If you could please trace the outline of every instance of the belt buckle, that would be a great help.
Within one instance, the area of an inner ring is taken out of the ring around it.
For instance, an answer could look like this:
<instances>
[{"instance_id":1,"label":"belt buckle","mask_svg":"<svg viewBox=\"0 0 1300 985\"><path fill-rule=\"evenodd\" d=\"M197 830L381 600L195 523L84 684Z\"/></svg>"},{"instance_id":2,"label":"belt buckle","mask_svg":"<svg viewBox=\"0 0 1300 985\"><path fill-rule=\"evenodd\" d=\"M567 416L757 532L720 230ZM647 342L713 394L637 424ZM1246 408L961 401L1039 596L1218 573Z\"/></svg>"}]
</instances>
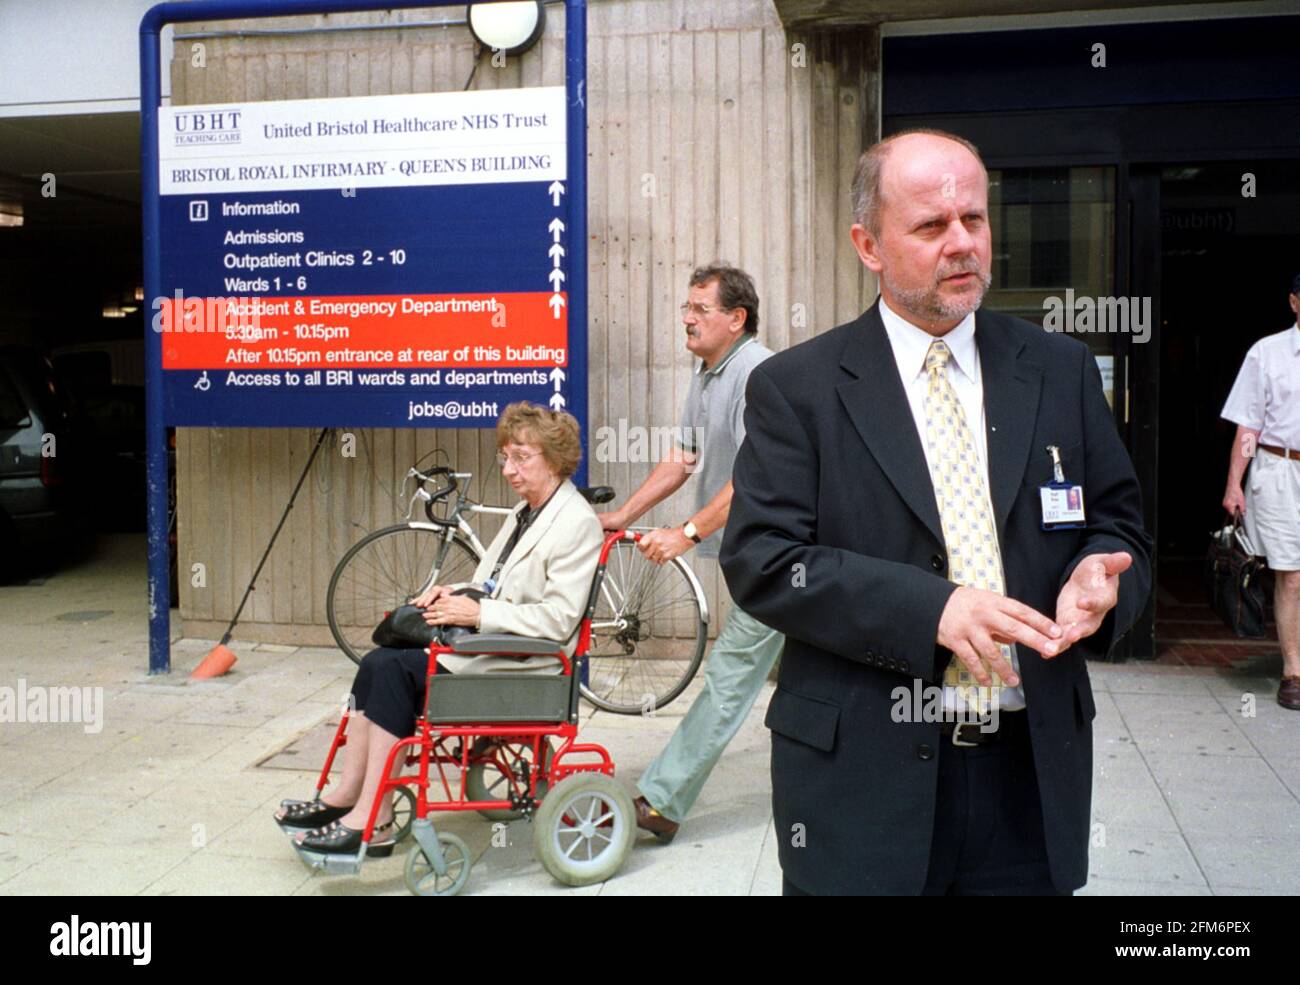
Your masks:
<instances>
[{"instance_id":1,"label":"belt buckle","mask_svg":"<svg viewBox=\"0 0 1300 985\"><path fill-rule=\"evenodd\" d=\"M978 729L980 723L966 722L959 722L954 725L951 737L952 743L955 747L964 748L970 748L977 747L980 743L973 741L963 740L961 737L962 733L962 729L968 726Z\"/></svg>"}]
</instances>

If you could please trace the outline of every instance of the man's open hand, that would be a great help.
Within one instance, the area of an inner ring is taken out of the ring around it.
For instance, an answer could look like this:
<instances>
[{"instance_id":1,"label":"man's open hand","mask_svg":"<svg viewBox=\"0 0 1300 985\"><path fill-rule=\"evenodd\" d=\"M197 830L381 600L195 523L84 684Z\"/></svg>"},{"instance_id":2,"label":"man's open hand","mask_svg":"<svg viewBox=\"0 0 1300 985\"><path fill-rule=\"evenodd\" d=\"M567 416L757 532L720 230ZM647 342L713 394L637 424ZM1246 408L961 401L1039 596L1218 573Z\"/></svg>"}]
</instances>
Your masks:
<instances>
[{"instance_id":1,"label":"man's open hand","mask_svg":"<svg viewBox=\"0 0 1300 985\"><path fill-rule=\"evenodd\" d=\"M1133 564L1132 556L1125 552L1089 555L1079 563L1058 596L1056 621L1065 631L1065 645L1069 646L1098 631L1105 616L1117 604L1120 575Z\"/></svg>"},{"instance_id":2,"label":"man's open hand","mask_svg":"<svg viewBox=\"0 0 1300 985\"><path fill-rule=\"evenodd\" d=\"M1024 604L994 592L961 586L950 595L939 621L937 643L952 651L982 686L991 685L990 670L995 671L1006 685L1016 687L1020 680L1003 654L999 644L1021 643L1049 658L1064 650L1062 628L1047 617Z\"/></svg>"}]
</instances>

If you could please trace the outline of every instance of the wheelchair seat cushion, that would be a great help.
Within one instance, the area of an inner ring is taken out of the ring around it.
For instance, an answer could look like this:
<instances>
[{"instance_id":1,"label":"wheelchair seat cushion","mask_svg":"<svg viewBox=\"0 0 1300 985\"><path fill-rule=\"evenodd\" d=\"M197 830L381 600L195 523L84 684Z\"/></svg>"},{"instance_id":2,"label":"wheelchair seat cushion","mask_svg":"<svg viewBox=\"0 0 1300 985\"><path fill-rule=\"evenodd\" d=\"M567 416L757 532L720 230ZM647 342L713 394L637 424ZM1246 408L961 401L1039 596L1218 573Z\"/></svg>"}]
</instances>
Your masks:
<instances>
[{"instance_id":1,"label":"wheelchair seat cushion","mask_svg":"<svg viewBox=\"0 0 1300 985\"><path fill-rule=\"evenodd\" d=\"M447 641L455 653L467 655L490 654L529 655L552 655L563 651L564 644L556 641L520 636L512 634L471 634Z\"/></svg>"}]
</instances>

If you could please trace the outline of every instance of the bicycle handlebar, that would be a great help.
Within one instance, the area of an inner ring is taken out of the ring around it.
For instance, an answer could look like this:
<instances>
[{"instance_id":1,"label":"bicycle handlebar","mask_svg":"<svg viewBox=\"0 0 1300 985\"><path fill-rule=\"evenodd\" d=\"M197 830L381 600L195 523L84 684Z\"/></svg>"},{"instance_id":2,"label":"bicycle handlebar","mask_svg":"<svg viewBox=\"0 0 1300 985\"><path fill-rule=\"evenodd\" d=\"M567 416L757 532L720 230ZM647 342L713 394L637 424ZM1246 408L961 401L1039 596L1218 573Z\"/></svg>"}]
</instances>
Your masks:
<instances>
[{"instance_id":1,"label":"bicycle handlebar","mask_svg":"<svg viewBox=\"0 0 1300 985\"><path fill-rule=\"evenodd\" d=\"M411 498L407 513L408 521L416 499L421 499L424 503L424 510L429 521L440 526L455 525L451 522L441 519L433 513L434 504L445 499L459 489L458 480L462 475L444 466L438 466L424 471L413 467L409 469L406 478L416 480L416 489ZM425 482L444 482L440 487L431 492L424 488Z\"/></svg>"}]
</instances>

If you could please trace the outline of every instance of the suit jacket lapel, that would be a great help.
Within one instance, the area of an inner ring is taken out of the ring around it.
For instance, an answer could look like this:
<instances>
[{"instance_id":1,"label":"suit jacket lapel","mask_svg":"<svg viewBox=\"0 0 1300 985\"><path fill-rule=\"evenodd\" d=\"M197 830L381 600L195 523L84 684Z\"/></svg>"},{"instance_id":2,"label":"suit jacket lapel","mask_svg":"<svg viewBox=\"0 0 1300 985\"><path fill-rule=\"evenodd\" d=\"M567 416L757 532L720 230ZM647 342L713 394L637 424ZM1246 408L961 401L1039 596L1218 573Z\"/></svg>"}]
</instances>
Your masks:
<instances>
[{"instance_id":1,"label":"suit jacket lapel","mask_svg":"<svg viewBox=\"0 0 1300 985\"><path fill-rule=\"evenodd\" d=\"M976 341L980 356L986 420L990 491L999 537L1003 535L1009 514L1021 487L1030 455L1034 450L1030 446L1036 423L1042 380L1042 368L1020 357L1025 344L1014 338L998 320L981 311L976 313Z\"/></svg>"},{"instance_id":2,"label":"suit jacket lapel","mask_svg":"<svg viewBox=\"0 0 1300 985\"><path fill-rule=\"evenodd\" d=\"M908 401L892 350L879 314L878 302L858 319L842 355L841 366L856 379L836 386L837 392L854 427L906 504L942 545L944 541L932 483L920 439L910 413Z\"/></svg>"},{"instance_id":3,"label":"suit jacket lapel","mask_svg":"<svg viewBox=\"0 0 1300 985\"><path fill-rule=\"evenodd\" d=\"M579 494L570 481L565 479L555 493L551 502L547 504L541 515L530 525L511 552L497 580L499 585L503 584L511 571L531 550L555 521L558 515L563 511L570 496ZM517 524L518 513L514 519Z\"/></svg>"}]
</instances>

